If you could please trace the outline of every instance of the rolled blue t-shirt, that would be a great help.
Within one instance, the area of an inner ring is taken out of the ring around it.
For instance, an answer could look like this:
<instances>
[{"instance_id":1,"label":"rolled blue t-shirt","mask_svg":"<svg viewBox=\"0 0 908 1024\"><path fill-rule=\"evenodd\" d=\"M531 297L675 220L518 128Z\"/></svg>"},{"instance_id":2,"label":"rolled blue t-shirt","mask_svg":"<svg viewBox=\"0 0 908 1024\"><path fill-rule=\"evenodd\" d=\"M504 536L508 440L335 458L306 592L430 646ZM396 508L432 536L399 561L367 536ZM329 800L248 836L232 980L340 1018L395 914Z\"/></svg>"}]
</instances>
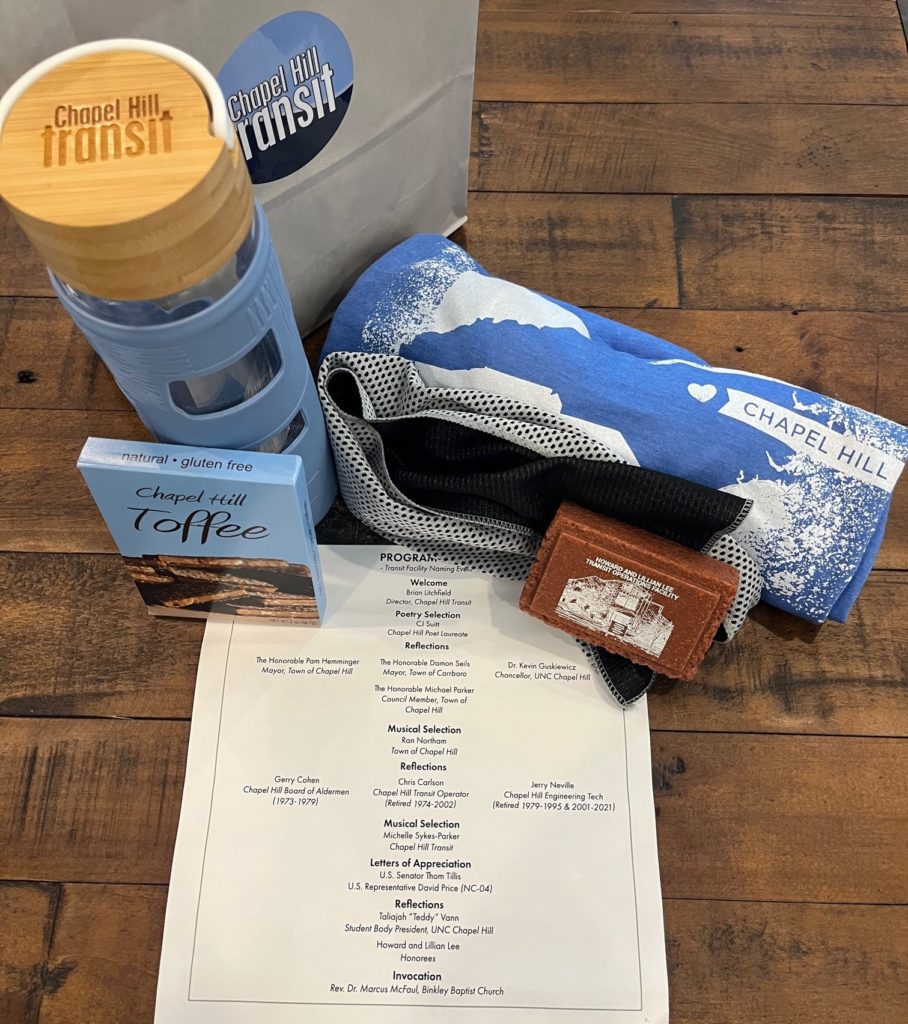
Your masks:
<instances>
[{"instance_id":1,"label":"rolled blue t-shirt","mask_svg":"<svg viewBox=\"0 0 908 1024\"><path fill-rule=\"evenodd\" d=\"M360 350L394 353L414 361L427 384L505 393L566 416L630 462L753 499L753 508L733 534L761 566L764 601L811 621L844 620L869 573L881 542L891 494L908 455L908 428L808 390L764 376L712 367L690 352L661 339L487 274L465 251L442 236L417 235L391 250L361 276L336 312L323 352Z\"/></svg>"}]
</instances>

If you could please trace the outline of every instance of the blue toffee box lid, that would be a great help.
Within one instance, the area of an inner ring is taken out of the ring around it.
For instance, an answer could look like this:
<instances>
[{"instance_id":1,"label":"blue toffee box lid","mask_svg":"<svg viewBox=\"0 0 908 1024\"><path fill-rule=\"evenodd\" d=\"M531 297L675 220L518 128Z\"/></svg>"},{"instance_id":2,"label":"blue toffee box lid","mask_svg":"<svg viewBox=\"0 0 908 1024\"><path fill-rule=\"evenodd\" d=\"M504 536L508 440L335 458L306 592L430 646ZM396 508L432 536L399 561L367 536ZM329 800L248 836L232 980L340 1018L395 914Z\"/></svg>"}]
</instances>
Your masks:
<instances>
[{"instance_id":1,"label":"blue toffee box lid","mask_svg":"<svg viewBox=\"0 0 908 1024\"><path fill-rule=\"evenodd\" d=\"M89 438L77 463L131 575L151 614L204 618L211 612L275 621L317 625L324 612L324 589L302 461L298 456Z\"/></svg>"}]
</instances>

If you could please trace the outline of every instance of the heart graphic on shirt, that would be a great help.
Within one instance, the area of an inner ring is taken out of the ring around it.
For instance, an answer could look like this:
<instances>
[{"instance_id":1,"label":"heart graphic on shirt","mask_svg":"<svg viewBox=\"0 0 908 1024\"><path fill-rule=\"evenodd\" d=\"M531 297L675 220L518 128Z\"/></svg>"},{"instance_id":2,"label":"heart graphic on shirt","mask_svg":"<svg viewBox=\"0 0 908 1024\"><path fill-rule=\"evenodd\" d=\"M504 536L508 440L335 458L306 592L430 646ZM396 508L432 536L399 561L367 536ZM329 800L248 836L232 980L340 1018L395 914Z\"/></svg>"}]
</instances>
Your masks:
<instances>
[{"instance_id":1,"label":"heart graphic on shirt","mask_svg":"<svg viewBox=\"0 0 908 1024\"><path fill-rule=\"evenodd\" d=\"M689 394L698 401L702 403L708 402L717 394L716 387L710 384L702 385L694 383L688 385L687 389Z\"/></svg>"}]
</instances>

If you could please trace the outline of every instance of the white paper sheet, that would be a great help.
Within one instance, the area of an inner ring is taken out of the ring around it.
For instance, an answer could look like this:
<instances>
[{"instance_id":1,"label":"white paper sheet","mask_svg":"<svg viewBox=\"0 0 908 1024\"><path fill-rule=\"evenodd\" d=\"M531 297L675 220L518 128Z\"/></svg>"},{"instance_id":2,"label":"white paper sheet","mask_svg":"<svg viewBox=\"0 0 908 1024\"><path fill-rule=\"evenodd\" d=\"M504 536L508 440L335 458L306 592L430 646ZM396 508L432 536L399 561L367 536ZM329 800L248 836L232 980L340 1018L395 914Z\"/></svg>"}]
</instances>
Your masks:
<instances>
[{"instance_id":1,"label":"white paper sheet","mask_svg":"<svg viewBox=\"0 0 908 1024\"><path fill-rule=\"evenodd\" d=\"M573 641L518 610L519 585L468 572L396 548L341 546L321 549L330 601L322 629L210 620L201 654L184 795L168 904L156 1013L157 1024L386 1024L505 1020L531 1024L668 1021L667 985L645 702L623 713L596 679Z\"/></svg>"}]
</instances>

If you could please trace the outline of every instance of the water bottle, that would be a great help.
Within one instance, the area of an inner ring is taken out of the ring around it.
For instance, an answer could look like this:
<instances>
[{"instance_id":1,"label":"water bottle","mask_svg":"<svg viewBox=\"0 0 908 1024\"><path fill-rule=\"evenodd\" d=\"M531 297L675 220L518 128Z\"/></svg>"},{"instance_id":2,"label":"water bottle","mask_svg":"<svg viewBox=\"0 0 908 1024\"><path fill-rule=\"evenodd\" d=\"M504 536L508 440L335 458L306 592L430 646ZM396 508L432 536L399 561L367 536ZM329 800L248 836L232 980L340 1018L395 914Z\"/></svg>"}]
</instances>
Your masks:
<instances>
[{"instance_id":1,"label":"water bottle","mask_svg":"<svg viewBox=\"0 0 908 1024\"><path fill-rule=\"evenodd\" d=\"M17 81L0 100L0 194L47 264L54 291L108 368L155 439L175 444L298 454L305 466L313 518L320 521L335 498L336 483L322 414L264 212L253 196L249 175L218 85L204 66L175 48L139 40L116 39L74 47L42 62Z\"/></svg>"}]
</instances>

